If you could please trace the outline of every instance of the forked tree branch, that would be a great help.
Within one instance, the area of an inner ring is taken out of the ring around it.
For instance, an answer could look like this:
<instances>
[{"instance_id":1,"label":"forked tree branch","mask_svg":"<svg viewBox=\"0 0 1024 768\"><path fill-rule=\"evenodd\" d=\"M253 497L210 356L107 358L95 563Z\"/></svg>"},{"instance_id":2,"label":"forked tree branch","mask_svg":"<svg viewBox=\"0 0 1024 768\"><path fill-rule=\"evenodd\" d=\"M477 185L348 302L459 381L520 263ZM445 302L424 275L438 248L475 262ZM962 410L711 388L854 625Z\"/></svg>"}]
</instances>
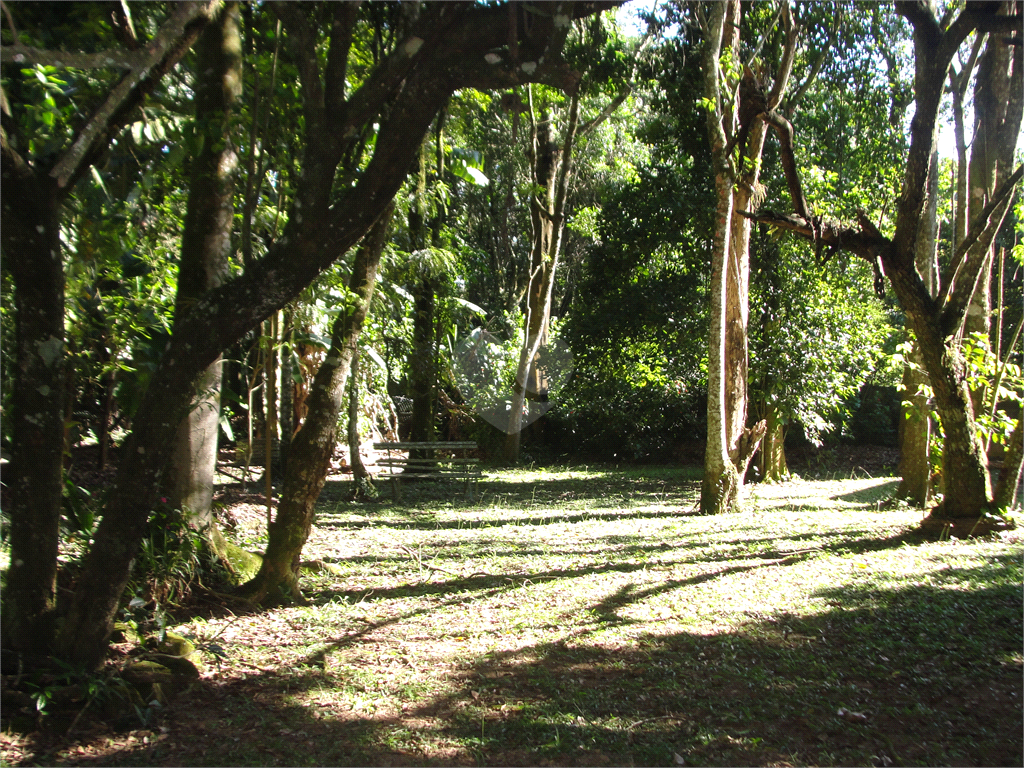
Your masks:
<instances>
[{"instance_id":1,"label":"forked tree branch","mask_svg":"<svg viewBox=\"0 0 1024 768\"><path fill-rule=\"evenodd\" d=\"M988 251L1010 208L1014 189L1024 175L1024 166L1020 166L1000 187L989 203L975 219L967 236L956 252L944 275L937 306L942 307L941 321L944 332L950 333L961 324L966 313L981 273L987 260Z\"/></svg>"},{"instance_id":2,"label":"forked tree branch","mask_svg":"<svg viewBox=\"0 0 1024 768\"><path fill-rule=\"evenodd\" d=\"M202 19L204 23L211 20L221 5L220 0L208 0L204 2L184 2L176 4L170 18L164 23L151 41L140 51L141 59L108 94L107 98L78 133L72 145L50 171L60 187L65 187L78 172L84 161L93 151L97 142L103 142L113 118L138 90L153 70L166 66L172 59L183 54L180 43L189 34L186 30L192 22ZM191 34L197 36L199 29L192 29Z\"/></svg>"}]
</instances>

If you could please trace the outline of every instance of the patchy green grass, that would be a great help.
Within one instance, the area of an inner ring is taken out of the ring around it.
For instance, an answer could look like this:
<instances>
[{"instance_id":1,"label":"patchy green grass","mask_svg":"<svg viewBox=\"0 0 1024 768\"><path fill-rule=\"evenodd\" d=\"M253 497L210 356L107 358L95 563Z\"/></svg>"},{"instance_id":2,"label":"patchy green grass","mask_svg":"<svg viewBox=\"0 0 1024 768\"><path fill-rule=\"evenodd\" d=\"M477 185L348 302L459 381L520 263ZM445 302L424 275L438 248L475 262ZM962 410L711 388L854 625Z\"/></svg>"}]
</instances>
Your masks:
<instances>
[{"instance_id":1,"label":"patchy green grass","mask_svg":"<svg viewBox=\"0 0 1024 768\"><path fill-rule=\"evenodd\" d=\"M981 541L926 542L912 533L920 511L880 508L896 487L893 478L794 482L752 488L743 512L709 518L694 515L699 476L681 469L585 469L492 472L475 504L465 503L457 491L423 483L405 490L403 503L348 504L344 482L329 483L306 555L325 564L303 581L310 604L251 614L216 611L174 629L222 645L228 654L219 666L213 660L198 687L171 704L159 727L123 736L100 733L50 746L8 736L4 748L49 765L1016 765L1022 764L1022 569L1020 540L1016 532Z\"/></svg>"}]
</instances>

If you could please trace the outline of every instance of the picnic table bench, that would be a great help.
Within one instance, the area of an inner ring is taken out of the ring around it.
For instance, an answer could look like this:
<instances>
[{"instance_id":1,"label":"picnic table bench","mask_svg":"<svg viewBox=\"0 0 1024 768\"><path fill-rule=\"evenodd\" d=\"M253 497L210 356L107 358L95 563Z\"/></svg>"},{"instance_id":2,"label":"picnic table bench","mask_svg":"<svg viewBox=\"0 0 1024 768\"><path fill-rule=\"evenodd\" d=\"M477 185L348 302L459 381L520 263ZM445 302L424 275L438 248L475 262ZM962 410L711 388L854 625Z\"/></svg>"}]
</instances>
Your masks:
<instances>
[{"instance_id":1,"label":"picnic table bench","mask_svg":"<svg viewBox=\"0 0 1024 768\"><path fill-rule=\"evenodd\" d=\"M464 482L465 493L468 499L473 500L473 488L482 475L479 459L466 455L477 448L477 443L470 441L452 441L448 442L374 442L374 450L386 452L386 456L377 459L377 465L386 469L382 476L390 480L393 497L396 501L401 499L401 479L427 479L454 478Z\"/></svg>"}]
</instances>

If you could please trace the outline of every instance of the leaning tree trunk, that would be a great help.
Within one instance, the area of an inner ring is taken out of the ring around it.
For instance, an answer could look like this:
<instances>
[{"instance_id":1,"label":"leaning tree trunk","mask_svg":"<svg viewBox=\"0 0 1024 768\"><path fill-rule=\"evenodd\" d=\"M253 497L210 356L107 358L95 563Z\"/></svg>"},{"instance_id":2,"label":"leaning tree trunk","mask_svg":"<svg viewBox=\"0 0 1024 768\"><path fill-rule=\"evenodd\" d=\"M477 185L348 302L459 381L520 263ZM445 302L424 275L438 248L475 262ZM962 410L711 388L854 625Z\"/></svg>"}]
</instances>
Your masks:
<instances>
[{"instance_id":1,"label":"leaning tree trunk","mask_svg":"<svg viewBox=\"0 0 1024 768\"><path fill-rule=\"evenodd\" d=\"M554 139L551 120L545 117L538 126L531 111L531 144L528 152L534 191L530 199L532 234L531 263L527 290L523 345L520 349L508 418L504 451L504 460L514 464L519 458L522 424L530 371L535 362L539 348L546 341L554 274L558 263L561 228L566 196L562 185L568 185L572 149L578 117L578 95L574 95L571 102L569 123L564 148Z\"/></svg>"},{"instance_id":2,"label":"leaning tree trunk","mask_svg":"<svg viewBox=\"0 0 1024 768\"><path fill-rule=\"evenodd\" d=\"M238 4L227 5L215 24L209 25L197 43L198 81L195 89L196 123L204 133L202 148L193 162L181 249L176 306L179 311L225 281L229 275L228 261L232 251L234 178L238 158L230 139L232 111L241 94L242 63ZM205 531L217 550L223 549L222 537L215 532L212 511L213 490L219 432L222 365L219 358L202 373L195 402L178 429L165 477L165 492L172 508L180 509L196 526Z\"/></svg>"},{"instance_id":3,"label":"leaning tree trunk","mask_svg":"<svg viewBox=\"0 0 1024 768\"><path fill-rule=\"evenodd\" d=\"M393 208L389 207L367 235L355 256L349 288L358 297L347 314L339 315L332 328L331 348L314 378L308 398L308 414L292 442L277 513L269 528L269 539L260 570L252 580L239 588L239 593L259 603L273 603L286 596L301 601L298 583L300 555L312 527L315 504L325 483L336 442L337 422L345 392L345 386L362 328L369 309Z\"/></svg>"}]
</instances>

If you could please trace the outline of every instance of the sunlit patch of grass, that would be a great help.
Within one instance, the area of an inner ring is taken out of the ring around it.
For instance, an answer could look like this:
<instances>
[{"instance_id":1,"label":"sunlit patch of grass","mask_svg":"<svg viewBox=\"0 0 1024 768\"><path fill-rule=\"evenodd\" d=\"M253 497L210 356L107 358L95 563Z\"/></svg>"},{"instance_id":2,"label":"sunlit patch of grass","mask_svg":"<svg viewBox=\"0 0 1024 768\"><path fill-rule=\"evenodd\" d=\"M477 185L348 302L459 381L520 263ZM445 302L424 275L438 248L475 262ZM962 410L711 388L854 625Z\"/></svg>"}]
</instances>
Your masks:
<instances>
[{"instance_id":1,"label":"sunlit patch of grass","mask_svg":"<svg viewBox=\"0 0 1024 768\"><path fill-rule=\"evenodd\" d=\"M490 472L473 504L434 488L411 487L403 503L341 504L342 491L328 493L304 557L330 563L333 570L304 575L303 586L312 604L194 622L176 629L217 635L227 657L206 672L210 701L197 692L187 707L207 707L228 743L199 739L207 763L372 764L677 764L735 765L1020 762L1021 552L1017 538L933 543L913 535L919 511L880 508L895 484L891 478L795 482L752 488L741 512L711 517L694 515L697 479L672 469L543 469ZM849 720L839 710L865 716Z\"/></svg>"}]
</instances>

